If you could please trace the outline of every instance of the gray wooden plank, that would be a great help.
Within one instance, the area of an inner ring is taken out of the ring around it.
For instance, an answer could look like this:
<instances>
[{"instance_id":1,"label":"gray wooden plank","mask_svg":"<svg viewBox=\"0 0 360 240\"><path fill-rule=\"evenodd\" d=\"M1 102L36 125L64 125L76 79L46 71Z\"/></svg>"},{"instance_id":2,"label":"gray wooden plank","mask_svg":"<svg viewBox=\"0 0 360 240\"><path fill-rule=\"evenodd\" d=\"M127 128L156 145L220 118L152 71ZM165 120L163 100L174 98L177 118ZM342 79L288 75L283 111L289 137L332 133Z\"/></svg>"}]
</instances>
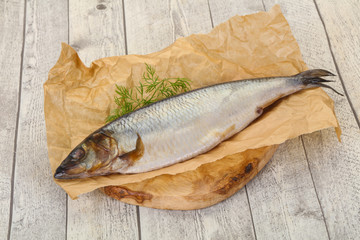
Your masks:
<instances>
[{"instance_id":1,"label":"gray wooden plank","mask_svg":"<svg viewBox=\"0 0 360 240\"><path fill-rule=\"evenodd\" d=\"M67 41L68 34L67 23L67 1L27 1L26 6L26 18L25 43L23 65L20 110L16 154L16 160L14 182L13 214L10 239L65 239L66 211L66 195L53 181L49 165L47 153L45 127L43 111L43 84L47 77L48 71L55 63L60 54L60 41Z\"/></svg>"},{"instance_id":2,"label":"gray wooden plank","mask_svg":"<svg viewBox=\"0 0 360 240\"><path fill-rule=\"evenodd\" d=\"M236 15L246 15L255 13L260 11L264 11L263 5L261 0L252 1L246 0L236 0L238 1L230 0L232 1L224 0L218 0L220 1L213 0L209 0L209 2L212 18L215 26L216 25L217 25L228 20L230 18Z\"/></svg>"},{"instance_id":3,"label":"gray wooden plank","mask_svg":"<svg viewBox=\"0 0 360 240\"><path fill-rule=\"evenodd\" d=\"M187 36L193 33L205 33L211 30L212 27L207 2L204 0L192 2L173 0L147 1L125 1L125 12L127 43L129 54L145 54L158 51L173 43L177 38Z\"/></svg>"},{"instance_id":4,"label":"gray wooden plank","mask_svg":"<svg viewBox=\"0 0 360 240\"><path fill-rule=\"evenodd\" d=\"M77 50L81 59L88 65L93 61L99 58L125 54L125 41L123 19L123 7L121 1L116 1L110 2L93 0L91 1L76 1L74 0L69 2L69 44ZM138 238L138 231L136 206L129 205L113 199L98 191L95 191L87 194L82 195L76 200L68 199L68 228L67 235L68 239L114 239L119 238L130 239L134 239Z\"/></svg>"},{"instance_id":5,"label":"gray wooden plank","mask_svg":"<svg viewBox=\"0 0 360 240\"><path fill-rule=\"evenodd\" d=\"M254 231L251 213L245 188L243 188L232 196L224 201L208 208L199 210L196 210L196 214L198 224L200 227L200 231L201 235L198 239L256 239L256 235Z\"/></svg>"},{"instance_id":6,"label":"gray wooden plank","mask_svg":"<svg viewBox=\"0 0 360 240\"><path fill-rule=\"evenodd\" d=\"M15 136L16 132L19 89L21 61L23 41L24 3L21 1L0 1L0 61L0 98L1 102L0 109L1 114L0 119L0 151L1 155L0 162L1 167L0 170L0 216L0 239L6 239L8 232L11 202L11 190L12 174L14 154Z\"/></svg>"},{"instance_id":7,"label":"gray wooden plank","mask_svg":"<svg viewBox=\"0 0 360 240\"><path fill-rule=\"evenodd\" d=\"M88 67L92 61L100 58L118 55L122 55L126 53L125 44L123 16L123 8L121 0L119 1L99 1L95 0L87 1L79 1L69 0L69 44L77 51L80 58Z\"/></svg>"},{"instance_id":8,"label":"gray wooden plank","mask_svg":"<svg viewBox=\"0 0 360 240\"><path fill-rule=\"evenodd\" d=\"M140 207L141 235L142 239L217 239L221 238L228 239L255 239L250 211L245 190L244 188L231 198L210 208L193 211L169 211L144 208ZM144 54L157 51L169 45L179 37L188 35L192 33L209 32L212 26L210 16L208 3L206 1L190 2L168 1L158 1L145 4L139 1L125 1L126 32L128 41L128 50L129 54ZM248 13L250 10L245 7L237 10L239 14ZM218 9L213 10L215 14L222 9L220 5ZM263 7L259 0L259 8Z\"/></svg>"},{"instance_id":9,"label":"gray wooden plank","mask_svg":"<svg viewBox=\"0 0 360 240\"><path fill-rule=\"evenodd\" d=\"M339 122L343 132L341 144L338 142L333 129L328 129L302 136L304 145L316 191L323 211L329 235L331 239L356 239L360 234L360 220L359 216L360 208L360 177L359 172L360 164L359 160L360 152L360 138L359 129L348 101L345 97L339 96L332 92L328 94L334 99L335 109ZM329 47L324 28L313 1L309 0L297 2L282 0L275 1L271 0L264 0L266 8L270 8L274 3L280 3L282 10L292 29L293 33L299 44L305 61L310 68L325 68L337 74L336 69ZM340 80L336 77L336 82L331 85L337 89L342 90L342 86Z\"/></svg>"},{"instance_id":10,"label":"gray wooden plank","mask_svg":"<svg viewBox=\"0 0 360 240\"><path fill-rule=\"evenodd\" d=\"M246 186L250 203L254 224L257 239L322 239L327 238L326 228L308 167L307 162L300 138L297 138L282 145L272 159L258 176L257 176ZM211 1L210 4L211 9L218 8L220 14L212 13L214 21L224 21L233 14L246 6L252 11L264 10L262 3L238 1Z\"/></svg>"},{"instance_id":11,"label":"gray wooden plank","mask_svg":"<svg viewBox=\"0 0 360 240\"><path fill-rule=\"evenodd\" d=\"M136 206L126 204L111 198L99 191L95 191L88 194L82 195L76 200L69 199L68 206L68 218L67 239L72 239L76 240L81 239L138 239L138 232L137 219Z\"/></svg>"},{"instance_id":12,"label":"gray wooden plank","mask_svg":"<svg viewBox=\"0 0 360 240\"><path fill-rule=\"evenodd\" d=\"M325 26L330 42L330 46L337 63L339 76L341 77L346 89L348 95L355 111L357 117L358 124L360 127L360 67L359 69L360 61L360 31L359 27L360 17L360 6L359 1L355 0L335 1L329 1L319 0L314 2L317 3L319 11Z\"/></svg>"},{"instance_id":13,"label":"gray wooden plank","mask_svg":"<svg viewBox=\"0 0 360 240\"><path fill-rule=\"evenodd\" d=\"M140 207L141 233L142 239L255 239L252 223L246 196L245 187L230 198L218 204L205 209L186 211L175 211L151 209Z\"/></svg>"},{"instance_id":14,"label":"gray wooden plank","mask_svg":"<svg viewBox=\"0 0 360 240\"><path fill-rule=\"evenodd\" d=\"M256 234L258 239L328 239L328 236L323 216L312 180L302 143L300 137L286 142L279 147L272 160L268 164L247 186L251 208L253 216Z\"/></svg>"}]
</instances>

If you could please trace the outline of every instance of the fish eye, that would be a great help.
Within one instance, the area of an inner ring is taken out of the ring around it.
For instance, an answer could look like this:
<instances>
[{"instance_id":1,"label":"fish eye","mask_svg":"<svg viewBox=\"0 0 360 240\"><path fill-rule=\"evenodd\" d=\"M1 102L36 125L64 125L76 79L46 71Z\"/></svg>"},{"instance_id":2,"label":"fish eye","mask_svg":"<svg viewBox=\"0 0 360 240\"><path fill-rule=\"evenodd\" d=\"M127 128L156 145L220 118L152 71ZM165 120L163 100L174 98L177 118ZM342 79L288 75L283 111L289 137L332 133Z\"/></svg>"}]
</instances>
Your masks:
<instances>
[{"instance_id":1,"label":"fish eye","mask_svg":"<svg viewBox=\"0 0 360 240\"><path fill-rule=\"evenodd\" d=\"M72 159L77 160L83 158L85 154L85 152L83 148L78 148L76 149L70 154L72 158Z\"/></svg>"}]
</instances>

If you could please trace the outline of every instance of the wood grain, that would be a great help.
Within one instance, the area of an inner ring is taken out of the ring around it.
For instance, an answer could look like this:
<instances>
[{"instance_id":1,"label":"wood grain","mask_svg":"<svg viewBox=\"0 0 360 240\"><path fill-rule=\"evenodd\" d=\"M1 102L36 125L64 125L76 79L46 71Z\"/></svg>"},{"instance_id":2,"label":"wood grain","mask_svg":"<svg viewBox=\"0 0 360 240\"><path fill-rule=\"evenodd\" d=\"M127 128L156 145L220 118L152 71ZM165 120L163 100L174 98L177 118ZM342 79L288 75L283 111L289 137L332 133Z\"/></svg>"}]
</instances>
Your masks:
<instances>
[{"instance_id":1,"label":"wood grain","mask_svg":"<svg viewBox=\"0 0 360 240\"><path fill-rule=\"evenodd\" d=\"M193 33L205 33L211 30L210 14L208 10L208 6L206 0L196 1L180 1L174 0L138 1L124 1L125 9L127 44L129 54L146 54L158 51L173 43L177 38L187 36Z\"/></svg>"},{"instance_id":2,"label":"wood grain","mask_svg":"<svg viewBox=\"0 0 360 240\"><path fill-rule=\"evenodd\" d=\"M258 239L328 239L324 218L317 198L315 189L312 181L302 143L300 138L296 138L288 141L281 145L271 161L258 176L252 180L247 186L251 208L253 216L256 233Z\"/></svg>"},{"instance_id":3,"label":"wood grain","mask_svg":"<svg viewBox=\"0 0 360 240\"><path fill-rule=\"evenodd\" d=\"M243 15L252 14L260 11L264 11L263 5L261 0L252 1L246 0L230 0L232 1L224 0L209 0L209 4L212 18L214 25L214 26L218 25L223 22L227 21L230 18L236 15Z\"/></svg>"},{"instance_id":4,"label":"wood grain","mask_svg":"<svg viewBox=\"0 0 360 240\"><path fill-rule=\"evenodd\" d=\"M324 215L326 224L330 239L356 239L360 234L360 220L359 216L360 208L360 189L356 186L360 186L359 164L360 138L359 129L350 106L346 98L330 92L328 93L334 100L336 113L343 132L341 144L338 142L333 129L329 129L306 135L302 137L312 176L316 190ZM284 14L290 25L294 35L298 42L302 51L303 57L309 68L325 68L338 75L329 47L328 41L326 37L326 33L313 1L308 0L296 3L287 1L263 1L268 9L276 2L280 4ZM335 88L344 92L341 83L339 79L335 78L336 82L331 85Z\"/></svg>"},{"instance_id":5,"label":"wood grain","mask_svg":"<svg viewBox=\"0 0 360 240\"><path fill-rule=\"evenodd\" d=\"M123 15L123 6L121 1L100 1L96 0L86 1L79 1L69 0L69 44L77 51L80 58L88 67L92 61L101 58L125 54L126 52L125 48L126 44L125 41Z\"/></svg>"},{"instance_id":6,"label":"wood grain","mask_svg":"<svg viewBox=\"0 0 360 240\"><path fill-rule=\"evenodd\" d=\"M1 101L0 110L1 114L0 119L0 151L1 155L0 162L1 167L0 170L0 216L0 239L7 239L11 204L11 192L12 172L14 156L14 148L17 120L18 99L19 95L20 68L23 42L23 35L24 3L21 1L7 1L9 2L0 1L0 61L0 97Z\"/></svg>"},{"instance_id":7,"label":"wood grain","mask_svg":"<svg viewBox=\"0 0 360 240\"><path fill-rule=\"evenodd\" d=\"M67 41L67 4L63 1L54 1L50 2L40 1L28 1L26 7L26 23L24 56L22 69L22 80L20 110L16 155L12 225L10 239L64 239L65 235L66 215L66 195L52 180L47 153L45 127L43 111L43 90L42 85L47 78L48 71L55 63L59 55L60 49L60 41Z\"/></svg>"},{"instance_id":8,"label":"wood grain","mask_svg":"<svg viewBox=\"0 0 360 240\"><path fill-rule=\"evenodd\" d=\"M88 65L93 61L99 58L126 54L123 20L123 7L121 1L95 1L70 1L69 4L70 45L74 47L79 53L80 58ZM134 239L138 238L138 231L136 206L130 205L117 201L106 196L99 191L95 191L81 196L76 200L68 199L68 226L67 235L68 239Z\"/></svg>"},{"instance_id":9,"label":"wood grain","mask_svg":"<svg viewBox=\"0 0 360 240\"><path fill-rule=\"evenodd\" d=\"M331 1L317 0L316 2L326 29L327 35L330 41L330 46L338 67L338 72L342 79L356 115L358 123L360 125L360 67L359 69L360 61L360 31L359 27L360 17L360 6L359 1L355 0L335 1Z\"/></svg>"},{"instance_id":10,"label":"wood grain","mask_svg":"<svg viewBox=\"0 0 360 240\"><path fill-rule=\"evenodd\" d=\"M138 232L136 209L136 206L126 204L110 198L99 191L94 191L94 192L80 196L80 198L76 200L69 199L68 208L68 220L67 239L139 239Z\"/></svg>"}]
</instances>

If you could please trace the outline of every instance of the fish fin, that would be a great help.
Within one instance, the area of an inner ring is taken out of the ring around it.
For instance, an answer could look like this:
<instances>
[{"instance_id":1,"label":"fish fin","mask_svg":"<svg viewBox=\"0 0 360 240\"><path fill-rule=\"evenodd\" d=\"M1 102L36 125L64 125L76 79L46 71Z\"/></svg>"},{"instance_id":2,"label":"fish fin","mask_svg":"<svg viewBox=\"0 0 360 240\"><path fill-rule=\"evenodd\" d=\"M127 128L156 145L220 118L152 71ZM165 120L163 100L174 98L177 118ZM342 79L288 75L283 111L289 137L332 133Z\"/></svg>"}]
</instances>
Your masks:
<instances>
[{"instance_id":1,"label":"fish fin","mask_svg":"<svg viewBox=\"0 0 360 240\"><path fill-rule=\"evenodd\" d=\"M323 87L328 88L332 90L336 93L342 96L344 96L343 94L337 91L333 88L332 87L325 84L323 83L326 82L333 82L335 81L327 80L320 77L332 76L336 76L334 74L326 70L320 69L314 69L312 70L308 70L300 73L296 75L294 75L294 77L298 77L301 82L308 88L319 87Z\"/></svg>"},{"instance_id":2,"label":"fish fin","mask_svg":"<svg viewBox=\"0 0 360 240\"><path fill-rule=\"evenodd\" d=\"M119 158L128 162L130 164L127 166L130 166L134 164L137 161L143 156L145 147L144 146L143 142L139 134L137 132L137 136L136 147L135 149L120 156L119 157Z\"/></svg>"}]
</instances>

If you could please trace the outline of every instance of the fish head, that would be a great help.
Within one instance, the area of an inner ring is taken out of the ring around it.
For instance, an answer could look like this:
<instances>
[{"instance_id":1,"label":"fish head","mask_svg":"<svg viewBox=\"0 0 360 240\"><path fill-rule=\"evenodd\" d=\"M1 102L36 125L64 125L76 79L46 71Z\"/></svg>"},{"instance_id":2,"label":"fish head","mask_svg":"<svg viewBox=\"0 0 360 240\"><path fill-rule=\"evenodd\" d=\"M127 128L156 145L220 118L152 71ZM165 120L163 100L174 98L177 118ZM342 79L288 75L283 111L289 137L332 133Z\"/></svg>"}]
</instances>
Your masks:
<instances>
[{"instance_id":1,"label":"fish head","mask_svg":"<svg viewBox=\"0 0 360 240\"><path fill-rule=\"evenodd\" d=\"M112 169L112 162L118 157L119 153L116 140L110 134L105 132L100 131L92 134L76 147L72 150L70 154L65 158L61 164L57 169L54 175L55 179L66 179L83 178L96 176L108 174Z\"/></svg>"}]
</instances>

